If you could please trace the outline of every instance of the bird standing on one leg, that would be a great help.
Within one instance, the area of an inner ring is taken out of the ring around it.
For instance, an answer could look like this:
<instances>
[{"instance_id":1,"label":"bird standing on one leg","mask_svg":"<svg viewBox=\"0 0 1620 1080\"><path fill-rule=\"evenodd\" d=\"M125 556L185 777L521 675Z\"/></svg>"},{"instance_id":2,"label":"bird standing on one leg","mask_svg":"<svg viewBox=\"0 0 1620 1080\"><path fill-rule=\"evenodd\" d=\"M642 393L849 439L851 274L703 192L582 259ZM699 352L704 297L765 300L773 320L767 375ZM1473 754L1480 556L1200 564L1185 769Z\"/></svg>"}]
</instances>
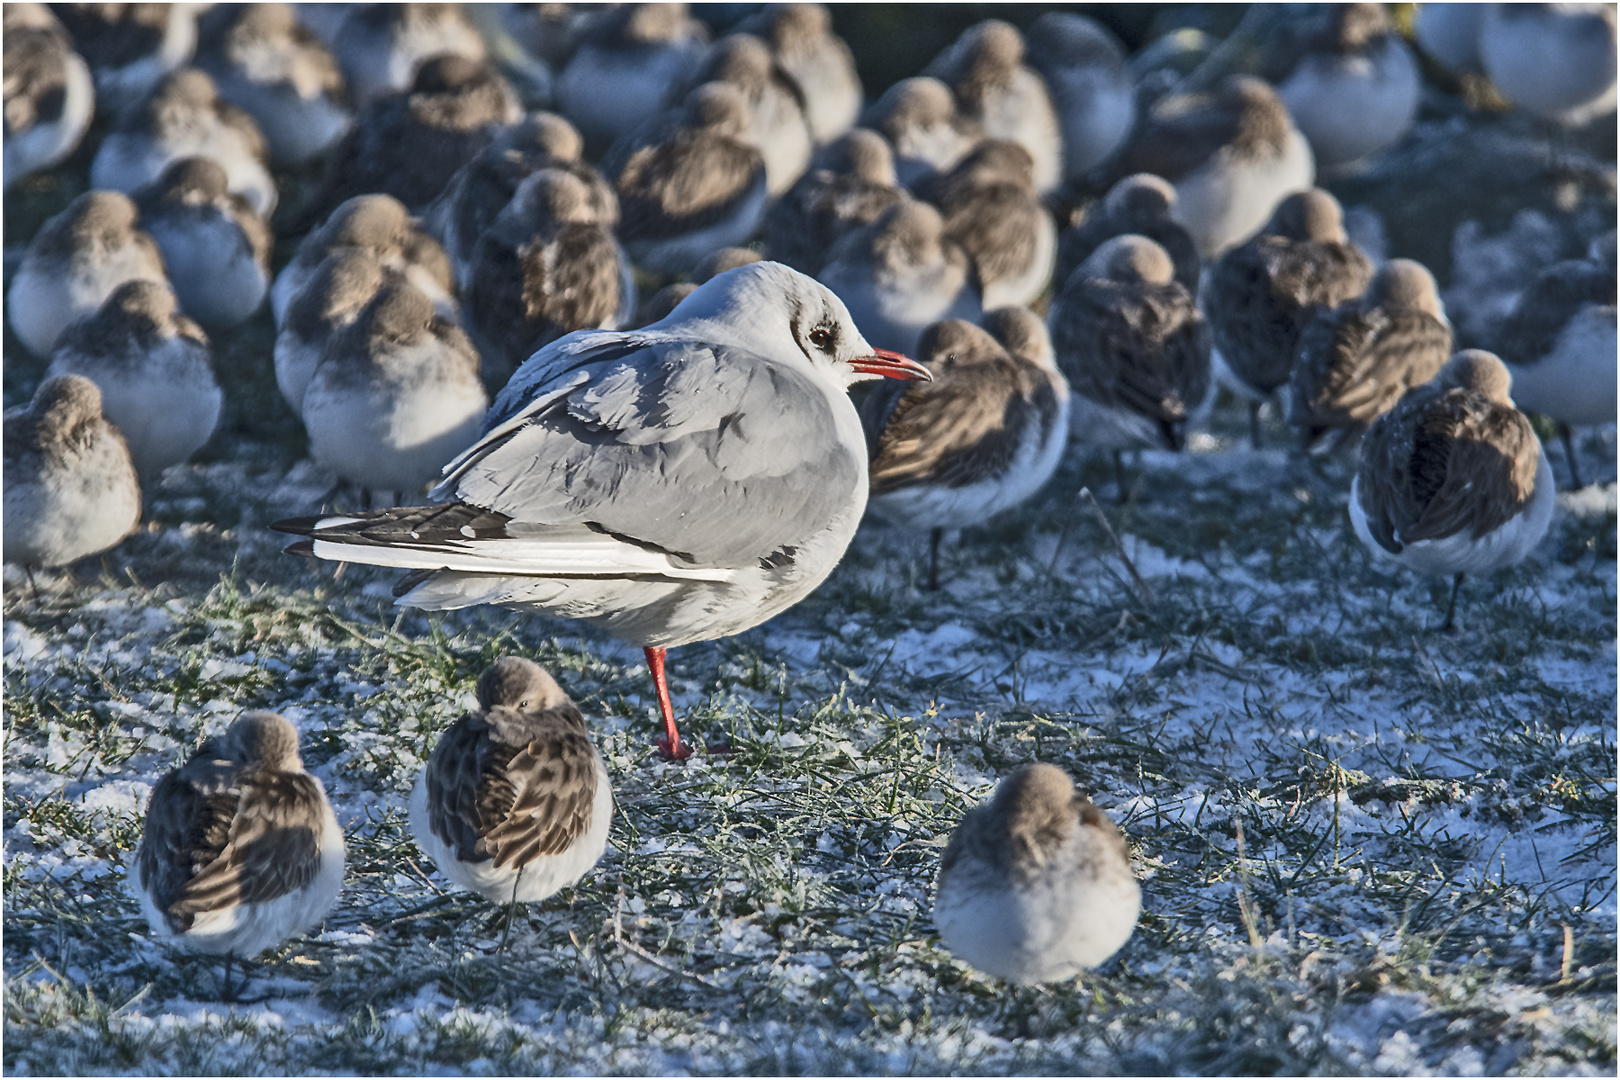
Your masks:
<instances>
[{"instance_id":1,"label":"bird standing on one leg","mask_svg":"<svg viewBox=\"0 0 1620 1080\"><path fill-rule=\"evenodd\" d=\"M1427 573L1454 577L1451 601L1441 630L1452 630L1458 593L1464 573L1485 574L1521 561L1545 534L1550 524L1555 500L1552 472L1532 427L1509 398L1510 374L1497 357L1481 350L1466 350L1453 356L1433 381L1409 391L1395 408L1372 423L1361 446L1361 465L1352 486L1349 511L1356 534L1375 555Z\"/></svg>"},{"instance_id":2,"label":"bird standing on one leg","mask_svg":"<svg viewBox=\"0 0 1620 1080\"><path fill-rule=\"evenodd\" d=\"M910 359L868 346L842 302L823 286L777 263L759 262L726 272L704 284L659 325L630 332L577 331L543 348L512 377L486 418L483 436L447 466L433 506L285 521L274 527L309 538L288 550L323 558L411 569L394 590L404 606L446 610L490 602L586 621L647 649L665 728L660 748L668 757L685 758L662 670L662 649L739 633L794 605L828 576L852 539L865 505L868 480L864 436L846 388L871 377L929 378L927 370Z\"/></svg>"},{"instance_id":3,"label":"bird standing on one leg","mask_svg":"<svg viewBox=\"0 0 1620 1080\"><path fill-rule=\"evenodd\" d=\"M516 904L542 899L579 880L604 853L613 809L611 783L578 708L543 667L527 659L504 655L480 677L477 688L479 711L462 716L439 739L413 790L410 806L411 827L418 844L451 881L494 902Z\"/></svg>"}]
</instances>

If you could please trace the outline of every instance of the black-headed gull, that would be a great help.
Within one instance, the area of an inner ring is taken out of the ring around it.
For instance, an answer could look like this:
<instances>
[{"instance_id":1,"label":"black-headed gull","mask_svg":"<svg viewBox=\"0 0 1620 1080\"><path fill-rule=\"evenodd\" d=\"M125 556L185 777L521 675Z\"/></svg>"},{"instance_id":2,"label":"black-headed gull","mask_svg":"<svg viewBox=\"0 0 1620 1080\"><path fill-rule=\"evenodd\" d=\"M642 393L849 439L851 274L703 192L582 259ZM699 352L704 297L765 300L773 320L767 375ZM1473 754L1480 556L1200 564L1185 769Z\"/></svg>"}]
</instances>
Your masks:
<instances>
[{"instance_id":1,"label":"black-headed gull","mask_svg":"<svg viewBox=\"0 0 1620 1080\"><path fill-rule=\"evenodd\" d=\"M1287 419L1300 433L1309 447L1336 433L1338 445L1349 445L1373 420L1393 407L1409 389L1431 381L1451 355L1453 338L1432 275L1418 262L1395 258L1378 270L1362 297L1321 312L1303 330L1289 386Z\"/></svg>"},{"instance_id":2,"label":"black-headed gull","mask_svg":"<svg viewBox=\"0 0 1620 1080\"><path fill-rule=\"evenodd\" d=\"M1021 766L999 784L991 800L969 810L942 855L933 915L945 946L980 971L1020 984L1065 980L1103 963L1123 946L1135 929L1141 906L1140 886L1133 875L1125 842L1108 815L1075 789L1068 775L1055 766L1040 763Z\"/></svg>"},{"instance_id":3,"label":"black-headed gull","mask_svg":"<svg viewBox=\"0 0 1620 1080\"><path fill-rule=\"evenodd\" d=\"M226 957L225 997L230 999L229 970L232 959L248 959L321 921L337 900L344 873L345 840L320 781L305 771L298 750L298 730L274 711L245 712L222 736L206 740L184 765L167 773L153 789L133 863L132 883L153 935L173 946Z\"/></svg>"},{"instance_id":4,"label":"black-headed gull","mask_svg":"<svg viewBox=\"0 0 1620 1080\"><path fill-rule=\"evenodd\" d=\"M124 437L102 414L100 390L83 376L69 375L42 381L30 404L8 409L4 416L4 561L31 568L63 566L116 545L137 527L141 512L141 489Z\"/></svg>"},{"instance_id":5,"label":"black-headed gull","mask_svg":"<svg viewBox=\"0 0 1620 1080\"><path fill-rule=\"evenodd\" d=\"M1173 213L1195 238L1203 257L1211 259L1254 235L1270 218L1277 204L1288 194L1314 185L1314 161L1308 141L1293 124L1286 108L1268 83L1254 77L1230 76L1209 94L1166 96L1141 119L1119 163L1122 173L1148 172L1170 181L1178 191Z\"/></svg>"},{"instance_id":6,"label":"black-headed gull","mask_svg":"<svg viewBox=\"0 0 1620 1080\"><path fill-rule=\"evenodd\" d=\"M1511 371L1513 399L1522 410L1551 416L1558 424L1575 487L1583 487L1573 446L1571 427L1612 423L1616 415L1617 366L1615 362L1617 335L1615 233L1611 231L1590 258L1557 263L1542 272L1518 300L1496 335L1497 350Z\"/></svg>"},{"instance_id":7,"label":"black-headed gull","mask_svg":"<svg viewBox=\"0 0 1620 1080\"><path fill-rule=\"evenodd\" d=\"M944 530L975 526L1031 498L1055 472L1068 441L1069 385L1037 337L1045 337L1038 318L1023 308L1002 308L991 323L1014 337L1034 355L1012 355L988 330L957 319L930 325L919 342L918 358L935 376L930 383L877 388L867 396L861 408L871 450L869 514L881 522L928 531L930 537L929 590L938 588L939 546ZM1033 330L1021 323L1025 317L1034 324Z\"/></svg>"},{"instance_id":8,"label":"black-headed gull","mask_svg":"<svg viewBox=\"0 0 1620 1080\"><path fill-rule=\"evenodd\" d=\"M94 313L119 285L135 279L167 283L164 262L156 242L137 226L138 209L126 195L111 191L91 191L77 197L65 210L46 221L30 242L12 279L5 306L7 318L20 343L38 358L49 357L61 332L73 321Z\"/></svg>"},{"instance_id":9,"label":"black-headed gull","mask_svg":"<svg viewBox=\"0 0 1620 1080\"><path fill-rule=\"evenodd\" d=\"M211 438L219 419L224 398L216 379L208 339L199 326L177 310L175 296L165 284L141 280L122 284L95 314L71 325L59 338L46 378L73 373L93 380L101 391L103 414L120 429L143 485L153 485L166 467L188 459Z\"/></svg>"},{"instance_id":10,"label":"black-headed gull","mask_svg":"<svg viewBox=\"0 0 1620 1080\"><path fill-rule=\"evenodd\" d=\"M1555 504L1554 479L1541 445L1527 418L1513 405L1509 371L1493 353L1468 349L1451 358L1433 381L1408 392L1392 410L1373 422L1361 445L1361 462L1351 490L1349 510L1356 536L1378 557L1430 575L1453 576L1453 587L1442 631L1453 628L1457 597L1464 574L1487 574L1523 560L1547 532Z\"/></svg>"},{"instance_id":11,"label":"black-headed gull","mask_svg":"<svg viewBox=\"0 0 1620 1080\"><path fill-rule=\"evenodd\" d=\"M1251 439L1255 448L1260 445L1258 414L1259 406L1289 382L1303 331L1321 306L1333 307L1362 295L1374 273L1372 262L1345 234L1341 207L1332 195L1318 188L1285 198L1261 234L1224 254L1210 271L1203 303L1224 382L1250 402Z\"/></svg>"},{"instance_id":12,"label":"black-headed gull","mask_svg":"<svg viewBox=\"0 0 1620 1080\"><path fill-rule=\"evenodd\" d=\"M410 803L410 825L418 845L450 881L495 903L512 904L541 900L574 883L595 866L605 850L613 809L611 783L578 707L545 669L527 658L502 655L477 681L478 711L461 716L440 736L414 786Z\"/></svg>"},{"instance_id":13,"label":"black-headed gull","mask_svg":"<svg viewBox=\"0 0 1620 1080\"><path fill-rule=\"evenodd\" d=\"M94 89L89 66L77 52L64 28L42 3L5 4L3 18L4 80L4 185L8 188L26 176L56 166L75 151L88 128L94 112Z\"/></svg>"},{"instance_id":14,"label":"black-headed gull","mask_svg":"<svg viewBox=\"0 0 1620 1080\"><path fill-rule=\"evenodd\" d=\"M851 384L875 377L928 378L921 364L868 346L842 302L820 284L778 263L760 262L724 273L702 286L661 323L631 332L579 331L542 348L506 385L487 417L483 436L447 466L433 506L281 522L276 528L308 537L288 550L318 557L409 568L396 590L403 605L441 610L491 602L588 621L644 648L658 691L666 755L684 757L664 676L665 648L740 633L796 603L827 577L853 537L867 499L866 451L858 414L845 393Z\"/></svg>"},{"instance_id":15,"label":"black-headed gull","mask_svg":"<svg viewBox=\"0 0 1620 1080\"><path fill-rule=\"evenodd\" d=\"M1381 3L1351 3L1322 8L1301 21L1284 23L1274 34L1267 51L1266 73L1299 129L1310 142L1319 171L1350 172L1367 165L1371 159L1403 138L1415 120L1422 80L1410 47L1394 28Z\"/></svg>"}]
</instances>

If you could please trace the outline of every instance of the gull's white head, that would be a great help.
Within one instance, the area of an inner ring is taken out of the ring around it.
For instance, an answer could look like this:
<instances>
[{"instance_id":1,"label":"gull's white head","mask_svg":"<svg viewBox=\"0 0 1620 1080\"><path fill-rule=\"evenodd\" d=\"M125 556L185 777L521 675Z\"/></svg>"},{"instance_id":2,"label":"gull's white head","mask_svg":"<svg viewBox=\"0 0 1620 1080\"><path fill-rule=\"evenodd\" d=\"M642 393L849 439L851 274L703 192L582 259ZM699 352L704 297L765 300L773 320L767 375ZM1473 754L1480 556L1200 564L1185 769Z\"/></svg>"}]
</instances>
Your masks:
<instances>
[{"instance_id":1,"label":"gull's white head","mask_svg":"<svg viewBox=\"0 0 1620 1080\"><path fill-rule=\"evenodd\" d=\"M901 354L874 348L864 339L843 302L821 283L782 264L763 260L713 276L676 306L664 320L647 329L698 333L714 342L739 346L766 357L804 363L843 387L877 377L930 380L928 369Z\"/></svg>"}]
</instances>

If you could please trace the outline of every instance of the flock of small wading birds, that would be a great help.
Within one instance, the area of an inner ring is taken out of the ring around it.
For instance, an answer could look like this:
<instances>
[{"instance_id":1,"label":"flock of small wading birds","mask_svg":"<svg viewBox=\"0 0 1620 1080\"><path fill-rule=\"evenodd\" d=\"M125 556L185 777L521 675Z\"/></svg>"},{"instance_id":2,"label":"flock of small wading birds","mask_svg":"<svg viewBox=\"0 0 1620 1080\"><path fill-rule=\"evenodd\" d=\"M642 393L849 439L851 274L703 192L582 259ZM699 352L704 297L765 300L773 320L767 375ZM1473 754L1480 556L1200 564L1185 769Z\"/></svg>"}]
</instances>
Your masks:
<instances>
[{"instance_id":1,"label":"flock of small wading birds","mask_svg":"<svg viewBox=\"0 0 1620 1080\"><path fill-rule=\"evenodd\" d=\"M1043 14L1029 33L986 20L868 106L848 49L819 5L759 6L719 38L678 3L574 10L565 5L221 5L200 16L187 5L6 5L5 184L57 166L76 150L98 101L121 101L90 164L91 188L38 231L12 278L6 313L18 342L50 365L31 405L5 413L5 561L57 567L112 547L139 523L141 487L209 441L221 412L206 332L241 324L270 297L277 385L307 429L312 458L361 490L366 510L279 523L305 555L405 568L400 603L437 610L491 602L590 622L645 648L660 699L663 755L685 758L664 678L665 648L745 631L809 594L835 566L865 513L931 533L931 588L941 529L972 525L1027 499L1049 479L1070 441L1095 451L1181 445L1222 384L1253 405L1278 400L1306 443L1360 449L1349 514L1374 555L1459 581L1520 561L1549 528L1555 481L1522 406L1571 427L1615 420L1615 234L1528 282L1492 353L1457 352L1430 272L1403 258L1375 265L1347 236L1337 201L1313 185L1316 170L1353 171L1403 137L1422 83L1412 50L1377 4L1322 8L1273 27L1264 72L1150 100L1108 30L1072 13ZM131 878L157 937L229 958L253 956L320 922L342 886L344 835L288 720L249 711L154 788ZM413 791L409 816L419 846L454 884L503 904L542 899L588 874L606 848L612 783L578 709L544 669L505 656L477 682L478 709L444 731ZM1109 959L1133 932L1141 897L1120 832L1056 767L1026 764L965 818L942 856L934 918L945 944L978 969L1018 983L1064 979ZM1418 12L1417 39L1439 64L1486 75L1512 105L1568 126L1614 111L1613 5L1441 5ZM323 177L283 231L308 234L272 285L269 263L277 170L318 168ZM1086 190L1100 192L1060 231L1050 207ZM558 110L526 112L512 81ZM394 508L371 511L371 490L395 491ZM848 388L886 378L856 409ZM399 506L433 481L432 506Z\"/></svg>"}]
</instances>

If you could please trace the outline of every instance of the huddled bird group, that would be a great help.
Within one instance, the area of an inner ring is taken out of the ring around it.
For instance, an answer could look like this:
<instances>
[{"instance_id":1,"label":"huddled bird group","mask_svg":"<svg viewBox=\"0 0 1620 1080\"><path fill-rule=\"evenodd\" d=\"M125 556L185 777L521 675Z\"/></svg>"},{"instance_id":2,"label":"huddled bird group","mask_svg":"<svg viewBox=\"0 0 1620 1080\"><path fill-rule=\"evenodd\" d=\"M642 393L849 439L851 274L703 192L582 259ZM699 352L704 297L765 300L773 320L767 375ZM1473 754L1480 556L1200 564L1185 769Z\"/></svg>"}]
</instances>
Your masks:
<instances>
[{"instance_id":1,"label":"huddled bird group","mask_svg":"<svg viewBox=\"0 0 1620 1080\"><path fill-rule=\"evenodd\" d=\"M438 611L488 603L588 622L644 649L658 695L664 756L686 758L664 672L666 649L743 632L791 606L828 578L866 516L929 535L928 589L938 588L941 537L1029 501L1071 450L1113 455L1148 447L1181 452L1226 390L1247 405L1255 446L1269 405L1310 449L1360 455L1348 506L1355 533L1378 558L1453 579L1449 629L1461 580L1522 561L1550 527L1555 481L1525 408L1556 421L1578 487L1572 428L1615 421L1616 234L1526 280L1490 351L1459 350L1433 274L1418 262L1363 251L1319 178L1352 176L1411 135L1425 71L1381 4L1327 6L1276 22L1253 64L1144 81L1111 31L1083 15L1049 11L1023 31L998 18L974 24L911 77L863 80L829 10L816 4L751 5L721 34L685 5L229 5L5 5L5 182L8 192L75 157L98 115L87 190L38 229L11 275L5 316L18 344L47 367L32 401L5 414L4 560L31 568L64 566L112 547L139 526L143 491L214 438L224 404L209 341L270 310L275 348L262 358L319 463L361 506L279 523L302 555L400 568L399 604ZM131 876L155 935L183 946L245 959L320 921L340 893L344 837L320 783L303 769L294 725L272 712L248 712L155 787ZM546 670L505 656L478 680L478 708L444 731L410 797L415 840L449 881L500 904L539 900L583 878L606 850L614 794L583 715ZM1108 960L1133 932L1142 900L1122 834L1059 768L1037 762L1012 771L951 837L940 867L934 920L945 943L974 967L1017 983L1064 979ZM1615 109L1613 5L1423 5L1414 36L1437 67L1485 80L1539 122L1576 127Z\"/></svg>"}]
</instances>

